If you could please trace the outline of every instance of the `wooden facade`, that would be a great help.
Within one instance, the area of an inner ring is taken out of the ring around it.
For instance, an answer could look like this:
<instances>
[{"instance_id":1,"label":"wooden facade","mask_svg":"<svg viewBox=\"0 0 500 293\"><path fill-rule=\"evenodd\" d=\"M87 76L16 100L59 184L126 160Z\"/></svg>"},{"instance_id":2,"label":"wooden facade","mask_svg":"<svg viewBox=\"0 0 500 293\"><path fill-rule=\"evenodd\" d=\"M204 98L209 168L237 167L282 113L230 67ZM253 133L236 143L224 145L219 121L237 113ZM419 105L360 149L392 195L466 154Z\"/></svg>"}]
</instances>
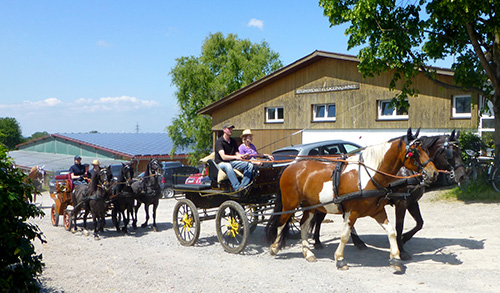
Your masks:
<instances>
[{"instance_id":1,"label":"wooden facade","mask_svg":"<svg viewBox=\"0 0 500 293\"><path fill-rule=\"evenodd\" d=\"M320 136L323 131L347 130L354 133L364 131L384 131L389 129L406 131L408 127L432 130L469 129L478 128L477 94L443 88L430 81L422 73L413 82L419 92L419 96L409 98L410 107L406 119L378 119L378 104L380 100L390 100L396 95L397 91L390 91L388 87L392 74L387 73L371 78L363 78L356 67L359 63L356 57L320 51L315 52L276 72L259 80L200 110L200 114L212 116L212 127L215 141L222 124L229 121L235 125L234 137L239 136L242 130L248 128L254 132L254 143L259 147L261 152L269 153L278 148L293 144L302 143L302 130L315 130ZM473 103L470 118L453 118L453 96L470 95ZM335 121L313 121L313 107L318 104L334 104L336 108ZM266 123L266 111L267 107L283 107L284 119L279 123ZM454 78L452 70L438 69L438 79L449 82Z\"/></svg>"}]
</instances>

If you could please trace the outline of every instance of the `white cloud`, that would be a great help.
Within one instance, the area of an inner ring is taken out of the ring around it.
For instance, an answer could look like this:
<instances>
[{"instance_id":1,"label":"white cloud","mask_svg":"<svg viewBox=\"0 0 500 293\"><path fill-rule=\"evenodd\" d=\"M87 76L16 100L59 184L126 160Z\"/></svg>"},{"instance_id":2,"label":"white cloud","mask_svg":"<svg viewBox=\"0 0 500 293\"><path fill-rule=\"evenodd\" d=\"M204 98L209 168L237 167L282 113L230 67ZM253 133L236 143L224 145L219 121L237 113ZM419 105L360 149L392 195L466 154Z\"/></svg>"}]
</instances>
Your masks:
<instances>
[{"instance_id":1,"label":"white cloud","mask_svg":"<svg viewBox=\"0 0 500 293\"><path fill-rule=\"evenodd\" d=\"M264 22L261 20L254 18L253 18L248 22L247 26L252 27L256 27L260 29L261 30L263 30Z\"/></svg>"},{"instance_id":2,"label":"white cloud","mask_svg":"<svg viewBox=\"0 0 500 293\"><path fill-rule=\"evenodd\" d=\"M95 100L93 99L84 99L82 98L75 101L75 105L83 110L92 112L101 111L126 111L134 109L142 109L156 107L161 106L157 101L142 100L135 97L122 96L120 97L103 97Z\"/></svg>"},{"instance_id":3,"label":"white cloud","mask_svg":"<svg viewBox=\"0 0 500 293\"><path fill-rule=\"evenodd\" d=\"M100 39L97 43L98 46L103 47L111 47L111 43L109 43L105 41L101 40Z\"/></svg>"}]
</instances>

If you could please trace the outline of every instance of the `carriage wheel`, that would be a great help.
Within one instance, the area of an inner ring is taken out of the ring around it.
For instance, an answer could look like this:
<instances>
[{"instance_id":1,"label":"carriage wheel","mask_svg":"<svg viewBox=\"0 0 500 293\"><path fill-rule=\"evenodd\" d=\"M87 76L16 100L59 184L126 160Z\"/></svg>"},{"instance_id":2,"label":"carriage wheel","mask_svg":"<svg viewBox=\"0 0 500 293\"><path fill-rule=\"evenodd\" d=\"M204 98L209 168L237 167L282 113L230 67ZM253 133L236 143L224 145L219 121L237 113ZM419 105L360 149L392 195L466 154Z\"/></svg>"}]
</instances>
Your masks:
<instances>
[{"instance_id":1,"label":"carriage wheel","mask_svg":"<svg viewBox=\"0 0 500 293\"><path fill-rule=\"evenodd\" d=\"M66 209L63 214L63 220L64 226L67 231L70 231L72 227L72 218L73 214L72 211L70 211Z\"/></svg>"},{"instance_id":2,"label":"carriage wheel","mask_svg":"<svg viewBox=\"0 0 500 293\"><path fill-rule=\"evenodd\" d=\"M187 199L182 199L177 202L174 208L173 215L173 220L174 230L178 240L184 246L191 246L195 244L199 236L200 232L200 221L198 211L196 207L192 201Z\"/></svg>"},{"instance_id":3,"label":"carriage wheel","mask_svg":"<svg viewBox=\"0 0 500 293\"><path fill-rule=\"evenodd\" d=\"M58 226L59 222L59 215L56 210L56 206L54 203L51 208L51 221L53 226Z\"/></svg>"},{"instance_id":4,"label":"carriage wheel","mask_svg":"<svg viewBox=\"0 0 500 293\"><path fill-rule=\"evenodd\" d=\"M234 201L226 201L218 209L216 217L216 222L217 236L219 241L223 246L225 251L232 253L240 253L245 247L248 239L249 231L249 223L245 211L241 205Z\"/></svg>"},{"instance_id":5,"label":"carriage wheel","mask_svg":"<svg viewBox=\"0 0 500 293\"><path fill-rule=\"evenodd\" d=\"M262 213L263 215L263 211L259 207L253 206L245 206L245 213L247 217L249 225L249 232L252 233L254 232L259 222L259 218L263 218Z\"/></svg>"},{"instance_id":6,"label":"carriage wheel","mask_svg":"<svg viewBox=\"0 0 500 293\"><path fill-rule=\"evenodd\" d=\"M492 177L492 184L494 188L497 192L500 192L500 168L498 167L494 169L493 173L491 179Z\"/></svg>"},{"instance_id":7,"label":"carriage wheel","mask_svg":"<svg viewBox=\"0 0 500 293\"><path fill-rule=\"evenodd\" d=\"M174 197L175 193L173 189L174 188L168 187L167 187L162 190L162 194L163 198L170 198Z\"/></svg>"}]
</instances>

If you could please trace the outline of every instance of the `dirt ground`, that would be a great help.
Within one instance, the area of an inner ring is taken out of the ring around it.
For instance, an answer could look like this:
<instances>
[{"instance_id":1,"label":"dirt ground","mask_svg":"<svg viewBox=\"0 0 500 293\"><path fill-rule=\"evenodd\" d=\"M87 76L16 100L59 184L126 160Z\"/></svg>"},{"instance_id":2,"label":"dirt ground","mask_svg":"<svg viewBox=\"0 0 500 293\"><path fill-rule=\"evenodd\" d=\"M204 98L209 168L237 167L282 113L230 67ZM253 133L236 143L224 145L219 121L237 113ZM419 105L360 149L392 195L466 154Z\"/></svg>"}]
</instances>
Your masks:
<instances>
[{"instance_id":1,"label":"dirt ground","mask_svg":"<svg viewBox=\"0 0 500 293\"><path fill-rule=\"evenodd\" d=\"M85 236L80 229L75 235L61 227L53 227L50 221L50 208L53 202L47 192L37 199L46 214L45 218L33 220L42 230L47 240L46 244L35 243L37 253L41 253L46 266L41 277L44 292L295 292L407 292L411 291L432 292L500 292L500 203L466 203L455 201L433 201L434 197L441 191L426 192L421 202L421 209L425 221L424 228L404 246L414 259L405 262L406 269L404 274L395 274L388 264L389 256L387 235L374 220L369 218L360 219L356 225L358 233L368 245L368 250L359 251L349 242L344 254L351 269L344 271L337 270L332 255L339 242L341 216L327 215L328 222L323 224L321 237L326 248L314 251L319 261L310 264L303 258L299 239L288 240L288 246L276 256L271 256L264 235L264 226L260 225L251 235L246 249L240 254L226 253L218 242L214 220L202 222L200 238L194 247L185 247L180 245L173 230L173 210L176 199L161 199L159 204L157 221L160 232L154 232L151 227L131 229L127 236L116 232L109 217L100 240L94 240L93 235ZM406 230L414 226L414 221L407 215ZM386 206L390 218L394 219L394 209ZM138 223L145 221L142 207Z\"/></svg>"}]
</instances>

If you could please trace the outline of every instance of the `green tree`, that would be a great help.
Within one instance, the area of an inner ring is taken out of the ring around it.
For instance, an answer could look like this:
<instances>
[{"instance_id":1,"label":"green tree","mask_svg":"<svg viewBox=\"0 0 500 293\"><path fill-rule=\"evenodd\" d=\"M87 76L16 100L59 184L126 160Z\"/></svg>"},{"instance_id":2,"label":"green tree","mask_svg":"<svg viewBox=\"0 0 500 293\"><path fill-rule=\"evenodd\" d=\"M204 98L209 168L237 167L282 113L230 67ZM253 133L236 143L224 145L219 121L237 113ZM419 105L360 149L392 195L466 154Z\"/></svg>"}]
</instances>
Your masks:
<instances>
[{"instance_id":1,"label":"green tree","mask_svg":"<svg viewBox=\"0 0 500 293\"><path fill-rule=\"evenodd\" d=\"M198 110L259 79L282 67L278 53L272 51L267 43L254 44L247 40L240 40L236 35L230 34L226 37L221 33L210 34L205 40L200 57L181 57L177 59L175 67L171 70L172 82L177 88L175 93L180 112L167 129L168 133L174 144L175 149L182 148L190 148L192 152L189 157L190 163L194 164L203 156L210 152L212 148L211 123L211 118L196 114Z\"/></svg>"},{"instance_id":2,"label":"green tree","mask_svg":"<svg viewBox=\"0 0 500 293\"><path fill-rule=\"evenodd\" d=\"M394 99L394 104L401 104L405 97L419 94L412 86L412 78L422 71L429 79L444 87L466 89L480 94L492 102L495 116L495 129L500 130L500 14L500 2L496 0L429 0L407 1L385 0L320 0L319 3L332 25L347 23L351 25L344 31L349 37L348 48L361 47L358 56L360 60L359 69L364 76L369 77L385 71L393 70L394 74L389 87L394 90L398 81L404 82L401 94ZM448 56L456 56L452 68L455 72L454 77L454 84L448 84L436 79L435 70L428 66L433 62ZM494 138L497 146L500 142L500 131L495 131Z\"/></svg>"},{"instance_id":3,"label":"green tree","mask_svg":"<svg viewBox=\"0 0 500 293\"><path fill-rule=\"evenodd\" d=\"M29 140L27 141L32 140L48 136L51 135L48 132L44 131L42 132L36 132L32 134L30 138L26 139Z\"/></svg>"},{"instance_id":4,"label":"green tree","mask_svg":"<svg viewBox=\"0 0 500 293\"><path fill-rule=\"evenodd\" d=\"M14 149L16 145L23 142L23 139L20 126L19 125L15 118L0 118L0 143L6 146L10 150Z\"/></svg>"},{"instance_id":5,"label":"green tree","mask_svg":"<svg viewBox=\"0 0 500 293\"><path fill-rule=\"evenodd\" d=\"M5 147L0 145L0 249L0 292L32 292L39 291L38 275L41 274L43 266L41 255L36 255L33 243L32 241L37 238L43 243L45 241L42 233L36 225L28 222L28 218L42 217L44 214L42 210L33 204L29 203L32 199L32 193L36 192L34 185L23 183L23 179L27 176L18 169L15 168L7 155Z\"/></svg>"}]
</instances>

